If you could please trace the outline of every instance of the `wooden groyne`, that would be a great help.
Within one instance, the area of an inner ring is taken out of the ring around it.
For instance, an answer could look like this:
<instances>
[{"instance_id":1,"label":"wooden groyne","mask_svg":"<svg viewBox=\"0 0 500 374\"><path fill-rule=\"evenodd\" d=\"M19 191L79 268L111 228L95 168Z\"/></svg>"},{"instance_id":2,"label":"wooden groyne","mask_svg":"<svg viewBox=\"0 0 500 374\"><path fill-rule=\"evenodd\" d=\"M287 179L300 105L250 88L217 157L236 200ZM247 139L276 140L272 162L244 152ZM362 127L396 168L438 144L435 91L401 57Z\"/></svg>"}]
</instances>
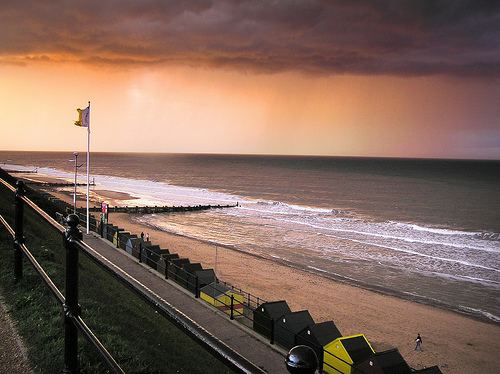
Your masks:
<instances>
[{"instance_id":1,"label":"wooden groyne","mask_svg":"<svg viewBox=\"0 0 500 374\"><path fill-rule=\"evenodd\" d=\"M13 170L5 169L5 171L9 173L22 174L32 174L37 173L37 170L31 170L33 171L25 170Z\"/></svg>"},{"instance_id":2,"label":"wooden groyne","mask_svg":"<svg viewBox=\"0 0 500 374\"><path fill-rule=\"evenodd\" d=\"M48 182L30 181L26 181L26 184L38 186L49 187L71 187L75 186L75 184L74 183L62 182ZM87 186L87 183L77 183L76 185L79 186ZM89 182L89 186L95 186L95 182Z\"/></svg>"},{"instance_id":3,"label":"wooden groyne","mask_svg":"<svg viewBox=\"0 0 500 374\"><path fill-rule=\"evenodd\" d=\"M213 209L233 208L238 206L238 204L234 205L207 205L185 206L126 206L122 207L118 206L107 206L108 213L137 213L141 214L164 213L185 212L206 210ZM89 207L89 212L100 212L103 210L99 205L94 207ZM80 208L77 210L85 210L85 208Z\"/></svg>"}]
</instances>

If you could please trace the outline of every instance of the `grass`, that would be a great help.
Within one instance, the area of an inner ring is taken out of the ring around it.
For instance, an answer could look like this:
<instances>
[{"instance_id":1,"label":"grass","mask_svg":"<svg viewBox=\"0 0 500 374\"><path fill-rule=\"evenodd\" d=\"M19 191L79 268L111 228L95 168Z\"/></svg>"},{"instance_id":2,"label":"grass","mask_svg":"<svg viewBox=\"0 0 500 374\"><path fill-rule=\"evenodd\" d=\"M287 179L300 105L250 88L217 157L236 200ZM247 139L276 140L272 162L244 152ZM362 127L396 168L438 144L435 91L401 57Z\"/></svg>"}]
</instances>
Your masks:
<instances>
[{"instance_id":1,"label":"grass","mask_svg":"<svg viewBox=\"0 0 500 374\"><path fill-rule=\"evenodd\" d=\"M123 369L127 373L231 373L231 371L168 321L153 310L85 256L81 255L79 267L80 281L80 301L83 319ZM15 285L13 281L13 250L12 237L0 224L0 286L10 314L27 346L30 364L36 373L60 373L63 367L64 335L62 308L48 290L30 264L25 260L23 265L23 278ZM25 225L24 232L26 245L60 290L64 293L64 251L61 235L38 217L29 209L25 207ZM107 373L106 369L92 347L80 336L79 348L80 373ZM13 193L0 186L0 212L13 228L14 221Z\"/></svg>"}]
</instances>

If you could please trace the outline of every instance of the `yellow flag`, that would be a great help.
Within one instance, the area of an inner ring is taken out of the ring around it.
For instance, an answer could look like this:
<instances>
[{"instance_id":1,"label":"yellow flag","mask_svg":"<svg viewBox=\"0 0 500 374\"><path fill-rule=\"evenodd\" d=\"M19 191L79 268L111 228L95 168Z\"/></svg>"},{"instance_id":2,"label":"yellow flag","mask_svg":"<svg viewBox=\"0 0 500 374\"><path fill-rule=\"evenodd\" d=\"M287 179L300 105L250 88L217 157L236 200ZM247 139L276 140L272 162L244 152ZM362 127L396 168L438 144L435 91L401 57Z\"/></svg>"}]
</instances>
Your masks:
<instances>
[{"instance_id":1,"label":"yellow flag","mask_svg":"<svg viewBox=\"0 0 500 374\"><path fill-rule=\"evenodd\" d=\"M84 109L83 110L78 108L77 110L79 114L79 116L78 120L73 123L77 126L84 127L89 127L89 114L90 108L88 107Z\"/></svg>"}]
</instances>

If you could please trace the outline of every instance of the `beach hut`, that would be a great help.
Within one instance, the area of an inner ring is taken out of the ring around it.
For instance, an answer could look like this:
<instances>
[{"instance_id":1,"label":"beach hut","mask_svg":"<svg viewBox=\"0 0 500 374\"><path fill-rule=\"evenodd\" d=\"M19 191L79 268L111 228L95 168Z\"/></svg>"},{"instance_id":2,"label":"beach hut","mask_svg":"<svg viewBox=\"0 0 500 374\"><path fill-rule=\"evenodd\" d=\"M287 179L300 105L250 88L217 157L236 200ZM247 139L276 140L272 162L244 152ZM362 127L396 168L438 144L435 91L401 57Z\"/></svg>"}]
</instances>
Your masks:
<instances>
[{"instance_id":1,"label":"beach hut","mask_svg":"<svg viewBox=\"0 0 500 374\"><path fill-rule=\"evenodd\" d=\"M159 249L161 250L152 252L148 258L148 265L152 267L152 268L156 270L158 269L158 265L160 261L162 255L169 255L170 253L168 249Z\"/></svg>"},{"instance_id":2,"label":"beach hut","mask_svg":"<svg viewBox=\"0 0 500 374\"><path fill-rule=\"evenodd\" d=\"M327 321L325 322L317 323L308 326L298 332L296 339L296 345L304 345L308 346L314 350L319 361L319 367L321 370L323 363L323 347L329 343L342 336L342 335L333 321Z\"/></svg>"},{"instance_id":3,"label":"beach hut","mask_svg":"<svg viewBox=\"0 0 500 374\"><path fill-rule=\"evenodd\" d=\"M323 366L323 371L327 373L338 374L339 372L348 374L356 372L354 370L353 364L367 359L375 353L365 336L362 334L345 337L341 337L328 344L324 347Z\"/></svg>"},{"instance_id":4,"label":"beach hut","mask_svg":"<svg viewBox=\"0 0 500 374\"><path fill-rule=\"evenodd\" d=\"M152 268L156 270L157 269L157 265L159 261L161 255L165 254L169 254L169 251L166 249L161 249L159 245L143 245L142 248L142 253L141 258L143 263L145 263Z\"/></svg>"},{"instance_id":5,"label":"beach hut","mask_svg":"<svg viewBox=\"0 0 500 374\"><path fill-rule=\"evenodd\" d=\"M118 227L111 224L104 224L103 226L103 230L102 237L106 239L107 240L112 242L114 234L115 234L118 228Z\"/></svg>"},{"instance_id":6,"label":"beach hut","mask_svg":"<svg viewBox=\"0 0 500 374\"><path fill-rule=\"evenodd\" d=\"M129 233L130 232L120 232L118 236L118 244L120 249L126 250L126 246L129 239L132 238L137 238L137 235Z\"/></svg>"},{"instance_id":7,"label":"beach hut","mask_svg":"<svg viewBox=\"0 0 500 374\"><path fill-rule=\"evenodd\" d=\"M168 278L167 275L168 264L171 260L180 258L178 254L164 254L160 256L160 257L157 268L157 271L164 275L164 276Z\"/></svg>"},{"instance_id":8,"label":"beach hut","mask_svg":"<svg viewBox=\"0 0 500 374\"><path fill-rule=\"evenodd\" d=\"M178 283L185 288L188 289L189 284L188 283L188 278L189 274L193 274L196 271L203 270L202 265L199 263L190 263L186 264L183 264L177 274L178 278Z\"/></svg>"},{"instance_id":9,"label":"beach hut","mask_svg":"<svg viewBox=\"0 0 500 374\"><path fill-rule=\"evenodd\" d=\"M105 239L111 242L113 242L113 238L115 234L118 229L118 226L115 226L111 224L106 226L106 234Z\"/></svg>"},{"instance_id":10,"label":"beach hut","mask_svg":"<svg viewBox=\"0 0 500 374\"><path fill-rule=\"evenodd\" d=\"M168 273L166 276L170 279L176 280L177 282L177 274L180 269L182 269L182 265L190 263L190 260L187 258L175 258L177 259L172 259L168 264L167 269Z\"/></svg>"},{"instance_id":11,"label":"beach hut","mask_svg":"<svg viewBox=\"0 0 500 374\"><path fill-rule=\"evenodd\" d=\"M387 350L388 351L379 352L354 365L360 372L368 374L410 374L412 373L411 369L397 349Z\"/></svg>"},{"instance_id":12,"label":"beach hut","mask_svg":"<svg viewBox=\"0 0 500 374\"><path fill-rule=\"evenodd\" d=\"M154 245L149 242L147 243L142 244L140 254L141 252L141 262L146 263L147 263L149 253L154 250L159 250L160 248L160 246L158 245Z\"/></svg>"},{"instance_id":13,"label":"beach hut","mask_svg":"<svg viewBox=\"0 0 500 374\"><path fill-rule=\"evenodd\" d=\"M292 348L296 345L296 335L304 328L315 323L313 319L307 310L302 310L304 311L293 312L282 315L275 320L274 329L274 342L288 350Z\"/></svg>"},{"instance_id":14,"label":"beach hut","mask_svg":"<svg viewBox=\"0 0 500 374\"><path fill-rule=\"evenodd\" d=\"M135 236L132 236L128 239L125 247L125 251L131 255L133 255L133 249L135 242L143 239L138 238L134 235Z\"/></svg>"},{"instance_id":15,"label":"beach hut","mask_svg":"<svg viewBox=\"0 0 500 374\"><path fill-rule=\"evenodd\" d=\"M440 370L438 366L433 366L431 367L414 371L413 373L424 374L443 374L441 370Z\"/></svg>"},{"instance_id":16,"label":"beach hut","mask_svg":"<svg viewBox=\"0 0 500 374\"><path fill-rule=\"evenodd\" d=\"M126 229L118 229L113 236L113 243L118 249L120 242L121 234L130 234L130 232L126 231L124 230Z\"/></svg>"},{"instance_id":17,"label":"beach hut","mask_svg":"<svg viewBox=\"0 0 500 374\"><path fill-rule=\"evenodd\" d=\"M253 330L259 333L270 340L274 339L273 338L273 332L274 328L273 325L275 320L282 315L292 312L288 305L286 301L282 300L283 301L266 302L262 304L255 309L253 313Z\"/></svg>"},{"instance_id":18,"label":"beach hut","mask_svg":"<svg viewBox=\"0 0 500 374\"><path fill-rule=\"evenodd\" d=\"M145 241L144 239L140 238L136 239L138 240L133 241L132 251L132 255L138 259L140 259L142 262L141 255L143 246L147 245L151 245L151 242L149 241Z\"/></svg>"},{"instance_id":19,"label":"beach hut","mask_svg":"<svg viewBox=\"0 0 500 374\"><path fill-rule=\"evenodd\" d=\"M223 285L211 283L207 285L200 289L200 298L201 298L225 313L231 316L231 307L232 309L232 314L234 317L243 315L243 296L240 294Z\"/></svg>"},{"instance_id":20,"label":"beach hut","mask_svg":"<svg viewBox=\"0 0 500 374\"><path fill-rule=\"evenodd\" d=\"M216 282L216 278L215 273L213 269L205 269L201 270L198 270L188 275L187 284L187 289L196 294L196 290L197 280L198 278L198 290L207 285L211 283Z\"/></svg>"}]
</instances>

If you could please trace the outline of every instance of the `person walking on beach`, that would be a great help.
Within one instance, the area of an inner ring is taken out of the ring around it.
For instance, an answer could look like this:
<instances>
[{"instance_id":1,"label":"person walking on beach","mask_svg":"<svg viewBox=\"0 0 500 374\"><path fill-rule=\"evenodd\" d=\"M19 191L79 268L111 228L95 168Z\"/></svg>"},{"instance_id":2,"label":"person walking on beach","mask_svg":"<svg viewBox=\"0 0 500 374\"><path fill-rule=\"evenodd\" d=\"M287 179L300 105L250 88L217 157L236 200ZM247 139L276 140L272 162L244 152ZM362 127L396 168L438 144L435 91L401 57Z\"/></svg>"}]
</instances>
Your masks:
<instances>
[{"instance_id":1,"label":"person walking on beach","mask_svg":"<svg viewBox=\"0 0 500 374\"><path fill-rule=\"evenodd\" d=\"M422 339L419 333L418 334L418 335L416 339L415 338L416 345L414 350L420 349L421 353L423 350L421 346L422 340Z\"/></svg>"},{"instance_id":2,"label":"person walking on beach","mask_svg":"<svg viewBox=\"0 0 500 374\"><path fill-rule=\"evenodd\" d=\"M146 236L146 241L149 242L149 233L147 233Z\"/></svg>"},{"instance_id":3,"label":"person walking on beach","mask_svg":"<svg viewBox=\"0 0 500 374\"><path fill-rule=\"evenodd\" d=\"M145 233L141 232L141 239L144 240L144 234Z\"/></svg>"}]
</instances>

